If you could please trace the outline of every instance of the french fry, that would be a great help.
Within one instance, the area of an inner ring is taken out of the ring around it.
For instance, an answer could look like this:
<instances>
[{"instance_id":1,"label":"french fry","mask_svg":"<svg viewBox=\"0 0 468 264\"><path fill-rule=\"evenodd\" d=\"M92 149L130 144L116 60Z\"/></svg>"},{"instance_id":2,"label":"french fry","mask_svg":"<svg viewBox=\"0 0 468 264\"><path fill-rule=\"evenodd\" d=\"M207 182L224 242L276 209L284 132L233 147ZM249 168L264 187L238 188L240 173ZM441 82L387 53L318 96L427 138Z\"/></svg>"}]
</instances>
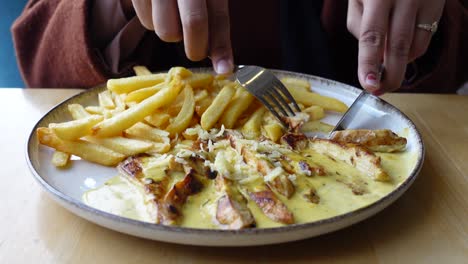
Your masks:
<instances>
[{"instance_id":1,"label":"french fry","mask_svg":"<svg viewBox=\"0 0 468 264\"><path fill-rule=\"evenodd\" d=\"M168 142L163 143L157 142L155 143L153 143L153 148L148 151L148 153L153 154L151 153L156 153L160 154L167 153L171 148L171 144Z\"/></svg>"},{"instance_id":2,"label":"french fry","mask_svg":"<svg viewBox=\"0 0 468 264\"><path fill-rule=\"evenodd\" d=\"M281 81L285 86L289 88L300 89L307 91L310 91L311 86L310 85L309 81L302 79L291 77L285 77L281 79Z\"/></svg>"},{"instance_id":3,"label":"french fry","mask_svg":"<svg viewBox=\"0 0 468 264\"><path fill-rule=\"evenodd\" d=\"M134 107L135 106L139 104L136 102L127 102L126 105L128 108Z\"/></svg>"},{"instance_id":4,"label":"french fry","mask_svg":"<svg viewBox=\"0 0 468 264\"><path fill-rule=\"evenodd\" d=\"M125 102L136 102L138 103L153 95L165 87L165 83L161 83L154 86L144 88L133 91L127 94L126 99L125 97Z\"/></svg>"},{"instance_id":5,"label":"french fry","mask_svg":"<svg viewBox=\"0 0 468 264\"><path fill-rule=\"evenodd\" d=\"M114 101L113 101L111 93L109 90L106 90L98 94L99 105L104 108L107 109L114 109L115 107Z\"/></svg>"},{"instance_id":6,"label":"french fry","mask_svg":"<svg viewBox=\"0 0 468 264\"><path fill-rule=\"evenodd\" d=\"M218 86L219 90L223 88L225 86L235 86L234 82L233 82L230 80L224 79L220 79L222 80L217 80L215 84L215 86Z\"/></svg>"},{"instance_id":7,"label":"french fry","mask_svg":"<svg viewBox=\"0 0 468 264\"><path fill-rule=\"evenodd\" d=\"M145 152L153 148L153 144L146 141L121 137L100 138L92 137L86 137L85 140L105 147L122 154L129 156Z\"/></svg>"},{"instance_id":8,"label":"french fry","mask_svg":"<svg viewBox=\"0 0 468 264\"><path fill-rule=\"evenodd\" d=\"M169 104L176 98L182 87L182 82L178 79L174 79L170 84L152 96L146 99L137 105L126 110L114 116L99 123L92 128L93 135L99 137L107 137L120 135L124 130L139 122L159 108Z\"/></svg>"},{"instance_id":9,"label":"french fry","mask_svg":"<svg viewBox=\"0 0 468 264\"><path fill-rule=\"evenodd\" d=\"M127 93L143 88L153 86L162 82L167 78L167 74L162 73L160 74L156 74L137 76L130 77L117 79L112 79L108 80L107 84L107 88L112 91L118 94Z\"/></svg>"},{"instance_id":10,"label":"french fry","mask_svg":"<svg viewBox=\"0 0 468 264\"><path fill-rule=\"evenodd\" d=\"M243 125L242 129L242 133L249 139L258 138L261 134L261 124L263 119L263 115L264 115L266 110L264 107L260 107L255 111L244 125Z\"/></svg>"},{"instance_id":11,"label":"french fry","mask_svg":"<svg viewBox=\"0 0 468 264\"><path fill-rule=\"evenodd\" d=\"M180 111L183 105L184 100L185 96L183 92L181 92L171 104L164 109L164 111L168 114L173 117L177 116L177 115Z\"/></svg>"},{"instance_id":12,"label":"french fry","mask_svg":"<svg viewBox=\"0 0 468 264\"><path fill-rule=\"evenodd\" d=\"M97 115L101 116L105 119L107 119L123 111L124 110L118 109L114 109L110 110L99 106L88 106L84 109L91 115Z\"/></svg>"},{"instance_id":13,"label":"french fry","mask_svg":"<svg viewBox=\"0 0 468 264\"><path fill-rule=\"evenodd\" d=\"M144 120L151 125L155 127L160 128L165 127L168 123L171 117L169 114L162 112L156 112L146 117L145 118Z\"/></svg>"},{"instance_id":14,"label":"french fry","mask_svg":"<svg viewBox=\"0 0 468 264\"><path fill-rule=\"evenodd\" d=\"M74 140L90 134L92 127L103 120L103 116L96 115L92 115L81 119L60 123L53 123L49 124L49 128L60 138L66 140Z\"/></svg>"},{"instance_id":15,"label":"french fry","mask_svg":"<svg viewBox=\"0 0 468 264\"><path fill-rule=\"evenodd\" d=\"M182 132L182 136L187 140L191 140L193 141L197 140L198 136L198 130L202 128L197 124L192 127L187 128L186 130Z\"/></svg>"},{"instance_id":16,"label":"french fry","mask_svg":"<svg viewBox=\"0 0 468 264\"><path fill-rule=\"evenodd\" d=\"M225 85L221 90L215 98L212 103L206 110L201 117L201 125L203 129L208 130L213 127L213 126L219 119L231 100L235 92L235 89L233 85Z\"/></svg>"},{"instance_id":17,"label":"french fry","mask_svg":"<svg viewBox=\"0 0 468 264\"><path fill-rule=\"evenodd\" d=\"M126 106L124 100L123 101L122 96L115 93L111 92L112 98L116 107L115 107L114 111L117 112L121 112L125 110L126 108Z\"/></svg>"},{"instance_id":18,"label":"french fry","mask_svg":"<svg viewBox=\"0 0 468 264\"><path fill-rule=\"evenodd\" d=\"M244 112L238 119L234 125L234 128L242 128L247 121L248 121L255 111L257 111L262 105L259 101L254 99L247 109Z\"/></svg>"},{"instance_id":19,"label":"french fry","mask_svg":"<svg viewBox=\"0 0 468 264\"><path fill-rule=\"evenodd\" d=\"M169 135L170 134L166 131L155 128L141 122L139 122L130 128L125 131L125 135L134 138L147 140L164 143L167 142Z\"/></svg>"},{"instance_id":20,"label":"french fry","mask_svg":"<svg viewBox=\"0 0 468 264\"><path fill-rule=\"evenodd\" d=\"M70 104L69 106L68 104L68 109L73 119L75 119L75 120L84 118L90 116L89 112L86 111L82 105L78 104Z\"/></svg>"},{"instance_id":21,"label":"french fry","mask_svg":"<svg viewBox=\"0 0 468 264\"><path fill-rule=\"evenodd\" d=\"M195 111L197 114L197 115L201 117L203 114L208 108L212 103L213 102L213 98L210 96L208 96L198 101L195 107Z\"/></svg>"},{"instance_id":22,"label":"french fry","mask_svg":"<svg viewBox=\"0 0 468 264\"><path fill-rule=\"evenodd\" d=\"M126 157L122 154L118 153L100 145L80 140L74 141L69 141L63 140L58 137L48 128L41 127L43 128L38 128L36 132L39 142L44 145L51 147L59 151L71 154L80 157L85 160L107 166L115 166Z\"/></svg>"},{"instance_id":23,"label":"french fry","mask_svg":"<svg viewBox=\"0 0 468 264\"><path fill-rule=\"evenodd\" d=\"M58 168L64 167L67 165L70 159L70 154L56 150L53 155L52 158L51 163L56 167L60 167Z\"/></svg>"},{"instance_id":24,"label":"french fry","mask_svg":"<svg viewBox=\"0 0 468 264\"><path fill-rule=\"evenodd\" d=\"M203 88L211 85L213 81L214 78L212 74L206 73L195 73L197 74L193 74L185 80L190 84L190 86L194 88L195 89Z\"/></svg>"},{"instance_id":25,"label":"french fry","mask_svg":"<svg viewBox=\"0 0 468 264\"><path fill-rule=\"evenodd\" d=\"M150 75L152 74L150 70L147 67L143 66L134 66L133 69L136 75L139 76L146 75Z\"/></svg>"},{"instance_id":26,"label":"french fry","mask_svg":"<svg viewBox=\"0 0 468 264\"><path fill-rule=\"evenodd\" d=\"M268 138L274 142L277 142L281 137L284 133L283 126L277 122L269 124L268 124L263 127L265 131Z\"/></svg>"},{"instance_id":27,"label":"french fry","mask_svg":"<svg viewBox=\"0 0 468 264\"><path fill-rule=\"evenodd\" d=\"M218 74L214 76L214 80L218 81L219 80L224 80L226 79L228 75L224 74Z\"/></svg>"},{"instance_id":28,"label":"french fry","mask_svg":"<svg viewBox=\"0 0 468 264\"><path fill-rule=\"evenodd\" d=\"M191 76L192 76L192 72L189 70L183 67L172 67L169 71L165 80L168 83L174 79L174 77L176 77L182 79L186 79Z\"/></svg>"},{"instance_id":29,"label":"french fry","mask_svg":"<svg viewBox=\"0 0 468 264\"><path fill-rule=\"evenodd\" d=\"M324 108L316 105L312 105L314 106L311 106L302 110L302 112L306 113L308 114L310 119L308 120L312 121L322 119L325 115Z\"/></svg>"},{"instance_id":30,"label":"french fry","mask_svg":"<svg viewBox=\"0 0 468 264\"><path fill-rule=\"evenodd\" d=\"M233 128L237 120L244 112L247 109L254 99L254 96L249 93L248 91L243 88L238 88L236 92L236 96L234 98L229 104L227 108L223 114L219 123L224 125L227 129Z\"/></svg>"},{"instance_id":31,"label":"french fry","mask_svg":"<svg viewBox=\"0 0 468 264\"><path fill-rule=\"evenodd\" d=\"M208 97L209 95L207 91L208 90L202 89L204 90L201 90L194 95L194 98L195 102L198 102Z\"/></svg>"},{"instance_id":32,"label":"french fry","mask_svg":"<svg viewBox=\"0 0 468 264\"><path fill-rule=\"evenodd\" d=\"M85 109L89 114L96 115L103 115L105 109L99 106L89 106L85 107Z\"/></svg>"},{"instance_id":33,"label":"french fry","mask_svg":"<svg viewBox=\"0 0 468 264\"><path fill-rule=\"evenodd\" d=\"M195 102L192 87L188 84L184 89L184 100L183 105L180 111L174 120L166 129L172 136L183 131L188 127L193 116L195 106Z\"/></svg>"},{"instance_id":34,"label":"french fry","mask_svg":"<svg viewBox=\"0 0 468 264\"><path fill-rule=\"evenodd\" d=\"M310 92L300 89L291 89L287 87L289 91L296 101L303 104L307 106L317 105L322 107L326 110L334 111L343 113L347 111L348 108L347 105L337 99L321 95L316 93Z\"/></svg>"},{"instance_id":35,"label":"french fry","mask_svg":"<svg viewBox=\"0 0 468 264\"><path fill-rule=\"evenodd\" d=\"M301 128L301 132L305 133L310 132L317 132L328 133L332 131L334 127L334 126L318 121L311 121L304 123Z\"/></svg>"}]
</instances>

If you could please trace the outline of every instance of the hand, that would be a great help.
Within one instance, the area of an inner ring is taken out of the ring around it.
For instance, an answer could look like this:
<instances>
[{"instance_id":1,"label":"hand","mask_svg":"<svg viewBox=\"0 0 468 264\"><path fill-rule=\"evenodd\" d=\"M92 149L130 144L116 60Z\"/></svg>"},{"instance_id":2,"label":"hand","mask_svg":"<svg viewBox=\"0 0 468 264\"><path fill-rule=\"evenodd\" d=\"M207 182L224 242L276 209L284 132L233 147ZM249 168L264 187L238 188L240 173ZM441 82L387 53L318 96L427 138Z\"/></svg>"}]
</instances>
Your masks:
<instances>
[{"instance_id":1,"label":"hand","mask_svg":"<svg viewBox=\"0 0 468 264\"><path fill-rule=\"evenodd\" d=\"M377 96L400 88L405 73L406 65L425 53L428 47L432 36L431 32L416 27L417 24L431 24L435 21L439 21L445 4L445 0L349 0L347 23L348 29L359 41L358 70L359 81L364 88ZM379 74L379 68L382 62L385 68L385 77L381 82Z\"/></svg>"},{"instance_id":2,"label":"hand","mask_svg":"<svg viewBox=\"0 0 468 264\"><path fill-rule=\"evenodd\" d=\"M230 36L230 28L229 19L228 0L131 0L137 15L143 26L150 30L154 30L161 40L168 42L175 42L184 41L185 53L190 60L197 61L201 60L209 56L212 60L215 71L220 74L228 73L233 70L233 60Z\"/></svg>"}]
</instances>

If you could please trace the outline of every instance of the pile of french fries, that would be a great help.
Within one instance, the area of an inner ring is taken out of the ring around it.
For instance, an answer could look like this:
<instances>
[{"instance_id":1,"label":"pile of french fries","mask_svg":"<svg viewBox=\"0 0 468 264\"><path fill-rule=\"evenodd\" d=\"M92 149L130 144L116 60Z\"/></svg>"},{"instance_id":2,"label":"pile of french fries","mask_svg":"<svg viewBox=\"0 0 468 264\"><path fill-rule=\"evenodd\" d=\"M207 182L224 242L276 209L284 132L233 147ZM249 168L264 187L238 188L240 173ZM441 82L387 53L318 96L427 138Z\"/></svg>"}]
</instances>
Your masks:
<instances>
[{"instance_id":1,"label":"pile of french fries","mask_svg":"<svg viewBox=\"0 0 468 264\"><path fill-rule=\"evenodd\" d=\"M98 95L99 106L85 106L78 104L69 104L68 108L73 120L61 123L52 123L47 127L37 128L37 135L40 143L55 149L51 163L58 167L63 167L69 164L71 154L86 160L106 166L114 166L127 157L142 153L167 153L180 140L187 139L196 140L193 136L185 133L186 129L198 126L207 131L214 128L238 129L249 139L264 137L276 142L286 132L281 124L246 90L224 76L214 76L208 73L194 73L182 67L171 68L167 73L152 74L145 66L135 66L134 70L137 76L108 80L107 89ZM311 119L302 126L303 132L321 131L326 132L332 130L331 126L320 121L327 111L346 112L347 106L339 100L311 92L309 81L293 78L283 78L282 81L297 101L302 109Z\"/></svg>"}]
</instances>

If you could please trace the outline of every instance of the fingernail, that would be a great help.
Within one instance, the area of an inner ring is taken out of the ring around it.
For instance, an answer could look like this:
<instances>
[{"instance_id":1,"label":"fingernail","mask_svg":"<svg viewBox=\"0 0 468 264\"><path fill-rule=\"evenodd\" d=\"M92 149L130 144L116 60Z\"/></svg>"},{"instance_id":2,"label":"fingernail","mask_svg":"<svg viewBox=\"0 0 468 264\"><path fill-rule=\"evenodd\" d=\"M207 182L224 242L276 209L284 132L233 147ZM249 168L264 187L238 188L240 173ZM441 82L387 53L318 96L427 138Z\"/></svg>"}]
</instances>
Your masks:
<instances>
[{"instance_id":1,"label":"fingernail","mask_svg":"<svg viewBox=\"0 0 468 264\"><path fill-rule=\"evenodd\" d=\"M216 73L221 74L227 74L231 72L232 72L233 67L232 63L225 59L221 59L223 60L220 60L216 63L215 68Z\"/></svg>"},{"instance_id":2,"label":"fingernail","mask_svg":"<svg viewBox=\"0 0 468 264\"><path fill-rule=\"evenodd\" d=\"M380 81L376 74L372 73L369 73L366 77L365 82L366 84L376 88L378 88Z\"/></svg>"}]
</instances>

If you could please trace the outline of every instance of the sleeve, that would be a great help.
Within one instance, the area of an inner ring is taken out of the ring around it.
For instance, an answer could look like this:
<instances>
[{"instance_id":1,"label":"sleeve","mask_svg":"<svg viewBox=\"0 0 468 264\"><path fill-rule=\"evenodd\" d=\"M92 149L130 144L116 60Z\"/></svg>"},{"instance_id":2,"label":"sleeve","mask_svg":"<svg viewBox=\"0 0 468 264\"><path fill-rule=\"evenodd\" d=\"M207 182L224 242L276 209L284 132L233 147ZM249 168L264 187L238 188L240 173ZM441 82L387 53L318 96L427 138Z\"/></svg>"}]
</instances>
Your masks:
<instances>
[{"instance_id":1,"label":"sleeve","mask_svg":"<svg viewBox=\"0 0 468 264\"><path fill-rule=\"evenodd\" d=\"M109 78L127 75L134 64L132 54L142 41L146 31L135 16L129 20L123 14L119 1L107 0L64 0L31 0L26 6L24 11L12 26L12 33L20 71L28 87L63 87L84 88L91 87L104 82Z\"/></svg>"}]
</instances>

